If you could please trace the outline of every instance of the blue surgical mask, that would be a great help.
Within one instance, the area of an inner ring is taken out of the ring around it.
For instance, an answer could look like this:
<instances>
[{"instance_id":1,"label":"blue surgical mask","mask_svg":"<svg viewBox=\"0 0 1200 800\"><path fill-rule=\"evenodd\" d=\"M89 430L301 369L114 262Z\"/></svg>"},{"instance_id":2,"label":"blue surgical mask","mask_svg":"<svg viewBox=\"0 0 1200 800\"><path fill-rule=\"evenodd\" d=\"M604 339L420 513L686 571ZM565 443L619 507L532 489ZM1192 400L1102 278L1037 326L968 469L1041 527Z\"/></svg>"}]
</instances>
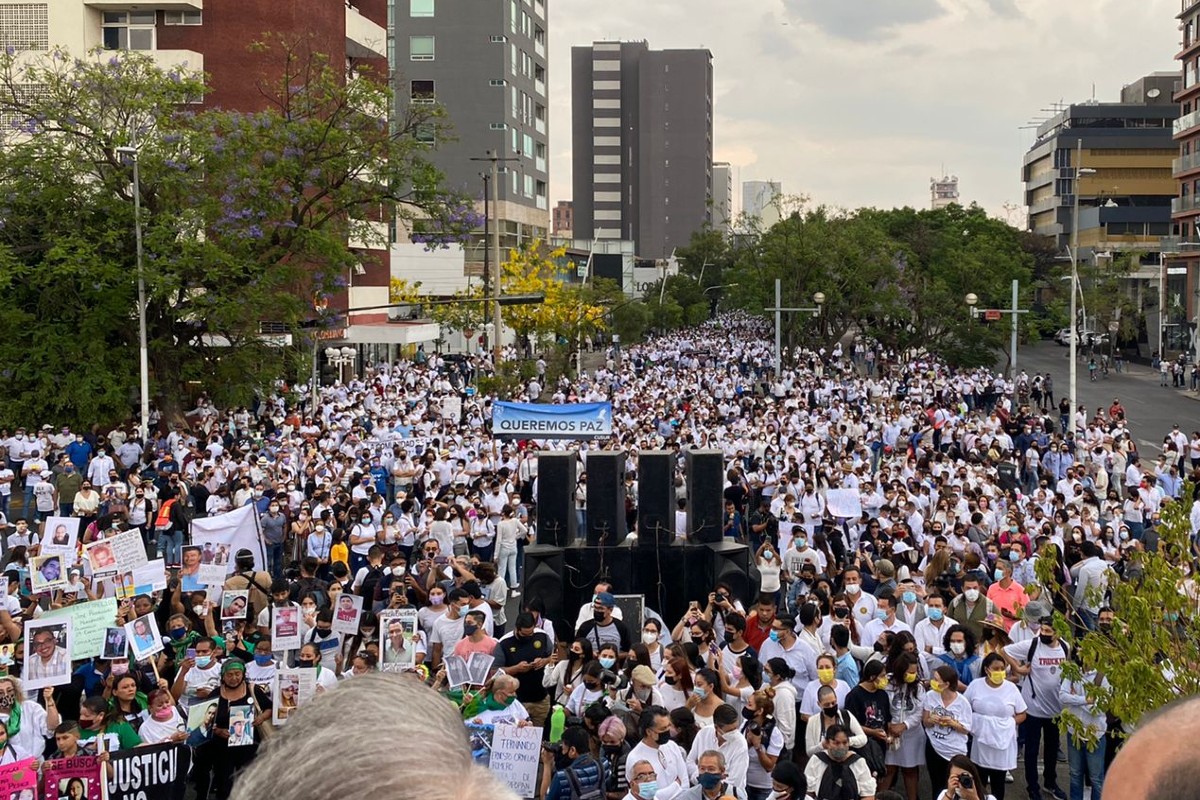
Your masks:
<instances>
[{"instance_id":1,"label":"blue surgical mask","mask_svg":"<svg viewBox=\"0 0 1200 800\"><path fill-rule=\"evenodd\" d=\"M212 656L209 656L197 656L195 660L196 666L201 669L206 669L212 664Z\"/></svg>"},{"instance_id":2,"label":"blue surgical mask","mask_svg":"<svg viewBox=\"0 0 1200 800\"><path fill-rule=\"evenodd\" d=\"M1016 551L1010 550L1009 555L1009 560L1012 562L1018 562L1020 559L1020 554Z\"/></svg>"},{"instance_id":3,"label":"blue surgical mask","mask_svg":"<svg viewBox=\"0 0 1200 800\"><path fill-rule=\"evenodd\" d=\"M912 591L905 591L902 595L902 601L907 605L911 605L915 603L917 599L916 593Z\"/></svg>"},{"instance_id":4,"label":"blue surgical mask","mask_svg":"<svg viewBox=\"0 0 1200 800\"><path fill-rule=\"evenodd\" d=\"M938 608L927 608L926 613L928 618L933 621L939 621L943 619L944 613L942 609Z\"/></svg>"},{"instance_id":5,"label":"blue surgical mask","mask_svg":"<svg viewBox=\"0 0 1200 800\"><path fill-rule=\"evenodd\" d=\"M994 580L998 582L1004 578L1004 573L1002 569L998 568L994 570Z\"/></svg>"},{"instance_id":6,"label":"blue surgical mask","mask_svg":"<svg viewBox=\"0 0 1200 800\"><path fill-rule=\"evenodd\" d=\"M270 654L254 654L254 660L257 665L265 667L271 664L273 660L273 656Z\"/></svg>"},{"instance_id":7,"label":"blue surgical mask","mask_svg":"<svg viewBox=\"0 0 1200 800\"><path fill-rule=\"evenodd\" d=\"M705 689L699 687L693 688L693 694L700 699L703 700L707 697L708 693Z\"/></svg>"},{"instance_id":8,"label":"blue surgical mask","mask_svg":"<svg viewBox=\"0 0 1200 800\"><path fill-rule=\"evenodd\" d=\"M768 635L770 640L773 642L778 642L780 637L779 632L775 630L771 630Z\"/></svg>"},{"instance_id":9,"label":"blue surgical mask","mask_svg":"<svg viewBox=\"0 0 1200 800\"><path fill-rule=\"evenodd\" d=\"M643 782L638 785L638 794L646 800L652 800L656 796L658 789L657 781L649 781L647 782Z\"/></svg>"},{"instance_id":10,"label":"blue surgical mask","mask_svg":"<svg viewBox=\"0 0 1200 800\"><path fill-rule=\"evenodd\" d=\"M611 657L602 657L598 659L600 664L604 669L611 669L615 664L615 658Z\"/></svg>"},{"instance_id":11,"label":"blue surgical mask","mask_svg":"<svg viewBox=\"0 0 1200 800\"><path fill-rule=\"evenodd\" d=\"M875 613L876 618L881 621L886 620L887 616L887 611L882 609L877 609Z\"/></svg>"}]
</instances>

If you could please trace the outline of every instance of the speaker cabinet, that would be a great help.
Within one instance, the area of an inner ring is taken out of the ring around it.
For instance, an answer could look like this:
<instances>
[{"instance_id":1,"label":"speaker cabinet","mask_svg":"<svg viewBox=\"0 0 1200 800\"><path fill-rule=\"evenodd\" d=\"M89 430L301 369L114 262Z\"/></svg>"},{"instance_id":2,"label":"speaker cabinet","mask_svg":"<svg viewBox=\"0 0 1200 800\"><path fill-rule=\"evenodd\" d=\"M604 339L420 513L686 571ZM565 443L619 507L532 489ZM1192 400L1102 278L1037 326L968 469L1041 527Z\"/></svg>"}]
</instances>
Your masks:
<instances>
[{"instance_id":1,"label":"speaker cabinet","mask_svg":"<svg viewBox=\"0 0 1200 800\"><path fill-rule=\"evenodd\" d=\"M728 584L735 597L741 600L747 609L757 600L757 595L751 597L751 592L757 590L757 581L752 581L750 573L750 551L748 546L726 541L705 546L712 554L712 577L709 586L715 586L719 581Z\"/></svg>"},{"instance_id":2,"label":"speaker cabinet","mask_svg":"<svg viewBox=\"0 0 1200 800\"><path fill-rule=\"evenodd\" d=\"M625 505L624 470L626 455L622 452L596 451L589 453L586 459L587 484L586 489L586 541L588 546L612 547L621 544L627 537Z\"/></svg>"},{"instance_id":3,"label":"speaker cabinet","mask_svg":"<svg viewBox=\"0 0 1200 800\"><path fill-rule=\"evenodd\" d=\"M578 535L578 520L574 505L574 495L576 484L577 455L573 452L543 451L538 456L537 526L537 544L564 547L573 543Z\"/></svg>"},{"instance_id":4,"label":"speaker cabinet","mask_svg":"<svg viewBox=\"0 0 1200 800\"><path fill-rule=\"evenodd\" d=\"M665 451L646 451L638 456L638 498L637 541L638 547L650 547L657 543L661 545L670 544L674 537L675 519L675 455Z\"/></svg>"},{"instance_id":5,"label":"speaker cabinet","mask_svg":"<svg viewBox=\"0 0 1200 800\"><path fill-rule=\"evenodd\" d=\"M538 597L545 605L545 616L554 624L557 640L563 641L566 633L568 642L573 634L569 623L565 622L569 615L572 620L576 609L568 609L565 604L565 552L562 548L539 544L524 547L524 596L528 598Z\"/></svg>"},{"instance_id":6,"label":"speaker cabinet","mask_svg":"<svg viewBox=\"0 0 1200 800\"><path fill-rule=\"evenodd\" d=\"M718 450L689 450L685 452L687 509L687 526L690 541L697 543L718 543L722 541L723 490L724 484L724 455Z\"/></svg>"}]
</instances>

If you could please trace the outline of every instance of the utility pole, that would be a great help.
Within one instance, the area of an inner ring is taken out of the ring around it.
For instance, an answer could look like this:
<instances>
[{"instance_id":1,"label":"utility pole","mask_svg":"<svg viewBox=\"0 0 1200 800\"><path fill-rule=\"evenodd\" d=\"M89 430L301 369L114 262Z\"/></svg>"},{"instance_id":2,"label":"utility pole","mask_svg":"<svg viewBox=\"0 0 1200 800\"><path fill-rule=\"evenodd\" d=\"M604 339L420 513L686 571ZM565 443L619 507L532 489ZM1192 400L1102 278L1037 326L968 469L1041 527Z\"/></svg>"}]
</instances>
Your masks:
<instances>
[{"instance_id":1,"label":"utility pole","mask_svg":"<svg viewBox=\"0 0 1200 800\"><path fill-rule=\"evenodd\" d=\"M1012 282L1012 290L1011 307L1007 309L976 309L977 296L973 293L967 295L967 302L969 306L971 316L976 317L982 314L986 320L998 320L1001 315L1011 315L1010 354L1011 377L1013 384L1014 407L1016 400L1017 354L1019 326L1019 315L1029 313L1029 310L1019 308L1019 281L1015 279Z\"/></svg>"},{"instance_id":2,"label":"utility pole","mask_svg":"<svg viewBox=\"0 0 1200 800\"><path fill-rule=\"evenodd\" d=\"M149 382L148 359L147 309L144 269L143 264L143 235L141 217L139 160L140 154L135 142L134 146L116 147L116 152L130 157L132 161L132 189L134 209L137 284L138 294L139 352L140 408L141 418L139 428L143 447L148 447L149 425Z\"/></svg>"},{"instance_id":3,"label":"utility pole","mask_svg":"<svg viewBox=\"0 0 1200 800\"><path fill-rule=\"evenodd\" d=\"M498 370L501 358L501 306L499 299L502 289L500 259L500 219L498 193L499 162L519 161L521 155L519 151L516 157L506 157L499 155L497 151L488 150L484 157L474 157L469 160L480 162L485 161L490 162L490 180L484 179L490 186L491 197L489 210L497 217L490 226L492 238L491 279L491 312L493 327L493 368ZM485 243L485 275L487 274L488 262Z\"/></svg>"},{"instance_id":4,"label":"utility pole","mask_svg":"<svg viewBox=\"0 0 1200 800\"><path fill-rule=\"evenodd\" d=\"M775 374L777 381L781 373L781 321L783 312L805 312L820 316L822 306L826 298L824 294L820 292L815 293L813 297L815 307L782 307L781 279L775 279L775 302L774 307L770 307L763 310L774 312L775 333L774 352L774 366Z\"/></svg>"}]
</instances>

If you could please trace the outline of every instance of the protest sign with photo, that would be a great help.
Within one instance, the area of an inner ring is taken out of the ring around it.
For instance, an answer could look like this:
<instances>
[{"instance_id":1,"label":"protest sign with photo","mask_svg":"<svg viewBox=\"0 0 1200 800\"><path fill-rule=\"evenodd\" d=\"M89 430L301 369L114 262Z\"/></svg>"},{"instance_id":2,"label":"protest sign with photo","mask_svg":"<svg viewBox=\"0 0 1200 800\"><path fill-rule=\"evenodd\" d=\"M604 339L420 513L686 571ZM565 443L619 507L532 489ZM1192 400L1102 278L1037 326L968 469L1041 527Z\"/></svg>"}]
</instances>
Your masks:
<instances>
[{"instance_id":1,"label":"protest sign with photo","mask_svg":"<svg viewBox=\"0 0 1200 800\"><path fill-rule=\"evenodd\" d=\"M112 543L113 553L119 570L123 572L131 572L139 567L144 566L148 561L146 550L140 531L133 529L119 533L107 540Z\"/></svg>"},{"instance_id":2,"label":"protest sign with photo","mask_svg":"<svg viewBox=\"0 0 1200 800\"><path fill-rule=\"evenodd\" d=\"M64 556L60 553L53 553L45 555L34 556L32 560L31 573L31 588L34 594L67 587L67 576L64 564Z\"/></svg>"},{"instance_id":3,"label":"protest sign with photo","mask_svg":"<svg viewBox=\"0 0 1200 800\"><path fill-rule=\"evenodd\" d=\"M188 706L186 718L187 744L191 746L198 746L208 741L212 736L217 710L218 697L213 697L209 699L197 700Z\"/></svg>"},{"instance_id":4,"label":"protest sign with photo","mask_svg":"<svg viewBox=\"0 0 1200 800\"><path fill-rule=\"evenodd\" d=\"M260 535L258 515L253 504L219 515L194 519L190 525L192 543L200 546L202 560L207 556L209 565L214 566L217 559L221 558L222 546L226 555L221 567L223 572L218 582L223 582L226 576L234 571L235 567L233 555L242 549L247 549L254 555L254 570L265 570L267 566L265 552Z\"/></svg>"},{"instance_id":5,"label":"protest sign with photo","mask_svg":"<svg viewBox=\"0 0 1200 800\"><path fill-rule=\"evenodd\" d=\"M306 703L315 696L316 684L315 669L278 669L273 684L273 701L272 718L275 725L284 724L292 712Z\"/></svg>"},{"instance_id":6,"label":"protest sign with photo","mask_svg":"<svg viewBox=\"0 0 1200 800\"><path fill-rule=\"evenodd\" d=\"M542 729L536 726L521 727L513 724L499 723L494 726L489 769L519 797L533 797L538 775L540 761Z\"/></svg>"},{"instance_id":7,"label":"protest sign with photo","mask_svg":"<svg viewBox=\"0 0 1200 800\"><path fill-rule=\"evenodd\" d=\"M128 657L128 637L124 627L111 627L106 629L104 643L101 658L107 660L123 658Z\"/></svg>"},{"instance_id":8,"label":"protest sign with photo","mask_svg":"<svg viewBox=\"0 0 1200 800\"><path fill-rule=\"evenodd\" d=\"M359 622L362 612L363 598L361 596L353 595L344 592L337 597L332 628L334 632L352 636L358 633Z\"/></svg>"},{"instance_id":9,"label":"protest sign with photo","mask_svg":"<svg viewBox=\"0 0 1200 800\"><path fill-rule=\"evenodd\" d=\"M184 800L186 781L191 761L191 750L185 745L168 743L112 752L110 759L112 774L107 783L107 800Z\"/></svg>"},{"instance_id":10,"label":"protest sign with photo","mask_svg":"<svg viewBox=\"0 0 1200 800\"><path fill-rule=\"evenodd\" d=\"M417 609L385 609L379 612L379 630L382 652L379 666L382 671L403 671L415 668L418 636L417 631Z\"/></svg>"},{"instance_id":11,"label":"protest sign with photo","mask_svg":"<svg viewBox=\"0 0 1200 800\"><path fill-rule=\"evenodd\" d=\"M249 600L249 590L225 590L222 595L220 608L222 620L240 620L245 619Z\"/></svg>"},{"instance_id":12,"label":"protest sign with photo","mask_svg":"<svg viewBox=\"0 0 1200 800\"><path fill-rule=\"evenodd\" d=\"M69 683L71 679L72 620L68 618L43 618L35 620L26 620L24 624L25 653L22 677L23 687L26 691Z\"/></svg>"},{"instance_id":13,"label":"protest sign with photo","mask_svg":"<svg viewBox=\"0 0 1200 800\"><path fill-rule=\"evenodd\" d=\"M299 649L301 645L300 622L301 608L289 605L281 607L275 607L270 610L271 620L271 641L273 649L277 652L282 652Z\"/></svg>"},{"instance_id":14,"label":"protest sign with photo","mask_svg":"<svg viewBox=\"0 0 1200 800\"><path fill-rule=\"evenodd\" d=\"M7 800L36 800L38 784L37 758L28 758L11 764L0 767L0 798Z\"/></svg>"},{"instance_id":15,"label":"protest sign with photo","mask_svg":"<svg viewBox=\"0 0 1200 800\"><path fill-rule=\"evenodd\" d=\"M80 517L48 517L45 521L43 536L40 545L40 553L73 553L75 550L80 522Z\"/></svg>"},{"instance_id":16,"label":"protest sign with photo","mask_svg":"<svg viewBox=\"0 0 1200 800\"><path fill-rule=\"evenodd\" d=\"M133 651L133 658L138 661L143 661L163 651L164 646L154 613L149 613L128 623L124 626L129 644Z\"/></svg>"},{"instance_id":17,"label":"protest sign with photo","mask_svg":"<svg viewBox=\"0 0 1200 800\"><path fill-rule=\"evenodd\" d=\"M101 800L103 788L100 775L101 763L97 756L78 756L74 758L46 761L43 766L43 776L46 800Z\"/></svg>"},{"instance_id":18,"label":"protest sign with photo","mask_svg":"<svg viewBox=\"0 0 1200 800\"><path fill-rule=\"evenodd\" d=\"M80 603L44 612L39 620L60 619L70 619L72 623L72 640L71 658L77 660L92 658L100 654L103 650L107 629L115 624L118 610L118 601L114 596L101 599Z\"/></svg>"},{"instance_id":19,"label":"protest sign with photo","mask_svg":"<svg viewBox=\"0 0 1200 800\"><path fill-rule=\"evenodd\" d=\"M100 539L85 546L85 555L93 576L98 578L115 574L118 569L118 563L111 539Z\"/></svg>"},{"instance_id":20,"label":"protest sign with photo","mask_svg":"<svg viewBox=\"0 0 1200 800\"><path fill-rule=\"evenodd\" d=\"M254 707L247 705L230 706L229 713L229 738L226 745L230 747L247 746L254 744L254 731L253 727Z\"/></svg>"}]
</instances>

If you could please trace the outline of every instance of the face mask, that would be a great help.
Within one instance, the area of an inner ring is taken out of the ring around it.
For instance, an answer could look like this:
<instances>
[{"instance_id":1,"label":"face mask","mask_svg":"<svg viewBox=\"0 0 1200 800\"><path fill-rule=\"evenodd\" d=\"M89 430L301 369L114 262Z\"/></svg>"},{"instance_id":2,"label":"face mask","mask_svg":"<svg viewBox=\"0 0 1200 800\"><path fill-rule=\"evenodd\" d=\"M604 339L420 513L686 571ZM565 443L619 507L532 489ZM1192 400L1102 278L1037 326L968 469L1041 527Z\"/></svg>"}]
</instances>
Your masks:
<instances>
[{"instance_id":1,"label":"face mask","mask_svg":"<svg viewBox=\"0 0 1200 800\"><path fill-rule=\"evenodd\" d=\"M464 623L463 630L465 636L471 636L479 630L479 626L475 624L471 623Z\"/></svg>"},{"instance_id":2,"label":"face mask","mask_svg":"<svg viewBox=\"0 0 1200 800\"><path fill-rule=\"evenodd\" d=\"M605 618L605 612L597 610L593 612L593 618L594 622L598 623L602 623Z\"/></svg>"},{"instance_id":3,"label":"face mask","mask_svg":"<svg viewBox=\"0 0 1200 800\"><path fill-rule=\"evenodd\" d=\"M768 635L771 642L779 642L780 638L779 632L775 630L771 630Z\"/></svg>"},{"instance_id":4,"label":"face mask","mask_svg":"<svg viewBox=\"0 0 1200 800\"><path fill-rule=\"evenodd\" d=\"M800 538L796 540L797 549L802 550L807 547L807 540L804 538Z\"/></svg>"},{"instance_id":5,"label":"face mask","mask_svg":"<svg viewBox=\"0 0 1200 800\"><path fill-rule=\"evenodd\" d=\"M166 721L171 719L173 715L173 711L172 707L168 705L152 712L152 716L155 720L162 721Z\"/></svg>"},{"instance_id":6,"label":"face mask","mask_svg":"<svg viewBox=\"0 0 1200 800\"><path fill-rule=\"evenodd\" d=\"M902 601L907 605L911 605L915 603L917 599L916 593L911 591L905 591L902 595Z\"/></svg>"},{"instance_id":7,"label":"face mask","mask_svg":"<svg viewBox=\"0 0 1200 800\"><path fill-rule=\"evenodd\" d=\"M213 660L211 656L197 656L195 660L196 666L201 669L205 669L209 667Z\"/></svg>"},{"instance_id":8,"label":"face mask","mask_svg":"<svg viewBox=\"0 0 1200 800\"><path fill-rule=\"evenodd\" d=\"M835 670L830 668L819 668L817 671L819 681L823 684L831 684L835 678Z\"/></svg>"},{"instance_id":9,"label":"face mask","mask_svg":"<svg viewBox=\"0 0 1200 800\"><path fill-rule=\"evenodd\" d=\"M658 642L658 634L650 631L645 631L642 635L642 642L647 645L651 645Z\"/></svg>"},{"instance_id":10,"label":"face mask","mask_svg":"<svg viewBox=\"0 0 1200 800\"><path fill-rule=\"evenodd\" d=\"M906 683L914 683L917 679L917 675L914 673L906 673L904 679Z\"/></svg>"},{"instance_id":11,"label":"face mask","mask_svg":"<svg viewBox=\"0 0 1200 800\"><path fill-rule=\"evenodd\" d=\"M332 633L332 629L321 629L317 628L316 631L316 635L321 638L328 638Z\"/></svg>"},{"instance_id":12,"label":"face mask","mask_svg":"<svg viewBox=\"0 0 1200 800\"><path fill-rule=\"evenodd\" d=\"M766 559L770 559L774 556L772 552L768 550L769 551L764 551L763 556Z\"/></svg>"},{"instance_id":13,"label":"face mask","mask_svg":"<svg viewBox=\"0 0 1200 800\"><path fill-rule=\"evenodd\" d=\"M664 732L657 734L656 741L657 745L664 745L670 741L670 731L664 731Z\"/></svg>"},{"instance_id":14,"label":"face mask","mask_svg":"<svg viewBox=\"0 0 1200 800\"><path fill-rule=\"evenodd\" d=\"M939 608L927 608L926 613L929 619L935 622L942 621L945 612Z\"/></svg>"},{"instance_id":15,"label":"face mask","mask_svg":"<svg viewBox=\"0 0 1200 800\"><path fill-rule=\"evenodd\" d=\"M979 589L966 589L964 592L967 601L973 603L978 601L980 594Z\"/></svg>"},{"instance_id":16,"label":"face mask","mask_svg":"<svg viewBox=\"0 0 1200 800\"><path fill-rule=\"evenodd\" d=\"M881 609L877 609L875 615L877 620L881 621L886 620L888 613L886 610Z\"/></svg>"},{"instance_id":17,"label":"face mask","mask_svg":"<svg viewBox=\"0 0 1200 800\"><path fill-rule=\"evenodd\" d=\"M743 708L741 712L744 719L751 721L755 719L755 712L748 708Z\"/></svg>"},{"instance_id":18,"label":"face mask","mask_svg":"<svg viewBox=\"0 0 1200 800\"><path fill-rule=\"evenodd\" d=\"M994 570L994 580L998 582L1003 580L1004 576L1004 571L998 568Z\"/></svg>"},{"instance_id":19,"label":"face mask","mask_svg":"<svg viewBox=\"0 0 1200 800\"><path fill-rule=\"evenodd\" d=\"M998 686L1002 684L1006 680L1007 674L1004 670L1000 670L989 671L988 676L992 683Z\"/></svg>"},{"instance_id":20,"label":"face mask","mask_svg":"<svg viewBox=\"0 0 1200 800\"><path fill-rule=\"evenodd\" d=\"M671 676L664 676L664 680L667 685L672 686L676 685L676 678Z\"/></svg>"},{"instance_id":21,"label":"face mask","mask_svg":"<svg viewBox=\"0 0 1200 800\"><path fill-rule=\"evenodd\" d=\"M191 608L196 616L203 616L205 611L205 606L201 605L195 605Z\"/></svg>"},{"instance_id":22,"label":"face mask","mask_svg":"<svg viewBox=\"0 0 1200 800\"><path fill-rule=\"evenodd\" d=\"M965 651L965 642L950 642L950 648L951 652L956 655L962 655Z\"/></svg>"},{"instance_id":23,"label":"face mask","mask_svg":"<svg viewBox=\"0 0 1200 800\"><path fill-rule=\"evenodd\" d=\"M1053 644L1054 636L1052 635L1048 635L1042 634L1038 636L1041 644L1049 646Z\"/></svg>"},{"instance_id":24,"label":"face mask","mask_svg":"<svg viewBox=\"0 0 1200 800\"><path fill-rule=\"evenodd\" d=\"M930 690L936 693L941 693L947 689L947 684L939 680L935 679L930 681Z\"/></svg>"},{"instance_id":25,"label":"face mask","mask_svg":"<svg viewBox=\"0 0 1200 800\"><path fill-rule=\"evenodd\" d=\"M271 664L273 660L272 654L254 654L254 660L257 665L265 667Z\"/></svg>"},{"instance_id":26,"label":"face mask","mask_svg":"<svg viewBox=\"0 0 1200 800\"><path fill-rule=\"evenodd\" d=\"M845 587L845 592L850 595L857 595L861 590L861 586L858 584L847 584Z\"/></svg>"},{"instance_id":27,"label":"face mask","mask_svg":"<svg viewBox=\"0 0 1200 800\"><path fill-rule=\"evenodd\" d=\"M1104 634L1109 634L1112 630L1112 623L1105 622L1101 623L1098 623L1097 627L1098 631Z\"/></svg>"},{"instance_id":28,"label":"face mask","mask_svg":"<svg viewBox=\"0 0 1200 800\"><path fill-rule=\"evenodd\" d=\"M829 755L833 760L840 761L845 760L849 754L849 749L846 747L833 747L828 750Z\"/></svg>"},{"instance_id":29,"label":"face mask","mask_svg":"<svg viewBox=\"0 0 1200 800\"><path fill-rule=\"evenodd\" d=\"M653 800L657 794L658 786L656 781L649 781L638 784L638 794L645 800Z\"/></svg>"},{"instance_id":30,"label":"face mask","mask_svg":"<svg viewBox=\"0 0 1200 800\"><path fill-rule=\"evenodd\" d=\"M722 779L719 774L709 773L700 773L697 778L698 784L704 789L710 791L721 785Z\"/></svg>"},{"instance_id":31,"label":"face mask","mask_svg":"<svg viewBox=\"0 0 1200 800\"><path fill-rule=\"evenodd\" d=\"M822 712L826 717L833 718L837 717L838 713L838 709L837 705L832 707L824 708L823 707Z\"/></svg>"},{"instance_id":32,"label":"face mask","mask_svg":"<svg viewBox=\"0 0 1200 800\"><path fill-rule=\"evenodd\" d=\"M305 668L311 668L315 666L315 661L307 659L300 659L297 663L298 667Z\"/></svg>"},{"instance_id":33,"label":"face mask","mask_svg":"<svg viewBox=\"0 0 1200 800\"><path fill-rule=\"evenodd\" d=\"M886 689L888 685L888 679L885 677L880 677L875 684L878 689Z\"/></svg>"},{"instance_id":34,"label":"face mask","mask_svg":"<svg viewBox=\"0 0 1200 800\"><path fill-rule=\"evenodd\" d=\"M706 699L708 692L704 689L696 686L692 693L697 697L702 700Z\"/></svg>"},{"instance_id":35,"label":"face mask","mask_svg":"<svg viewBox=\"0 0 1200 800\"><path fill-rule=\"evenodd\" d=\"M187 631L187 627L176 627L169 630L169 632L171 637L176 640L181 639L186 635Z\"/></svg>"},{"instance_id":36,"label":"face mask","mask_svg":"<svg viewBox=\"0 0 1200 800\"><path fill-rule=\"evenodd\" d=\"M615 664L615 658L609 657L603 657L598 660L603 669L611 669Z\"/></svg>"},{"instance_id":37,"label":"face mask","mask_svg":"<svg viewBox=\"0 0 1200 800\"><path fill-rule=\"evenodd\" d=\"M1009 551L1009 560L1014 563L1020 561L1020 554L1015 551Z\"/></svg>"},{"instance_id":38,"label":"face mask","mask_svg":"<svg viewBox=\"0 0 1200 800\"><path fill-rule=\"evenodd\" d=\"M429 600L430 604L434 606L439 606L443 604L444 600L444 595L430 595Z\"/></svg>"},{"instance_id":39,"label":"face mask","mask_svg":"<svg viewBox=\"0 0 1200 800\"><path fill-rule=\"evenodd\" d=\"M849 614L849 609L841 607L833 608L833 616L837 619L844 619L848 618Z\"/></svg>"}]
</instances>

